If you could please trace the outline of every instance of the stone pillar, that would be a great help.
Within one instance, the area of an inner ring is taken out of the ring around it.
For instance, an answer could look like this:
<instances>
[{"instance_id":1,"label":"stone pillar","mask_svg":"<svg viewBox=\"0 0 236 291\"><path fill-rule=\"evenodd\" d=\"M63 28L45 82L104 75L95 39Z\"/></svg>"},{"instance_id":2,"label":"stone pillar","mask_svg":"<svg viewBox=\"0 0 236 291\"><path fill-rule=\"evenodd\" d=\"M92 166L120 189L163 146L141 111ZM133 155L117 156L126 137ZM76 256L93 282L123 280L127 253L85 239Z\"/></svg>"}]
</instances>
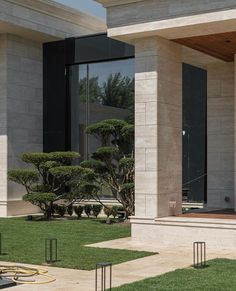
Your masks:
<instances>
[{"instance_id":1,"label":"stone pillar","mask_svg":"<svg viewBox=\"0 0 236 291\"><path fill-rule=\"evenodd\" d=\"M7 89L6 85L7 71L7 65L6 48L7 44L6 35L0 35L0 217L7 215L7 167L8 169L7 160L7 116L6 112L7 110Z\"/></svg>"},{"instance_id":2,"label":"stone pillar","mask_svg":"<svg viewBox=\"0 0 236 291\"><path fill-rule=\"evenodd\" d=\"M234 63L218 62L220 63L210 64L207 66L208 78L207 124L207 175L207 206L211 208L234 208L234 125Z\"/></svg>"},{"instance_id":3,"label":"stone pillar","mask_svg":"<svg viewBox=\"0 0 236 291\"><path fill-rule=\"evenodd\" d=\"M181 46L173 42L157 37L140 39L135 42L135 107L135 193L135 218L150 218L163 217L179 213L181 212L182 192L182 51ZM176 201L176 206L175 210L170 208L170 204L174 205Z\"/></svg>"}]
</instances>

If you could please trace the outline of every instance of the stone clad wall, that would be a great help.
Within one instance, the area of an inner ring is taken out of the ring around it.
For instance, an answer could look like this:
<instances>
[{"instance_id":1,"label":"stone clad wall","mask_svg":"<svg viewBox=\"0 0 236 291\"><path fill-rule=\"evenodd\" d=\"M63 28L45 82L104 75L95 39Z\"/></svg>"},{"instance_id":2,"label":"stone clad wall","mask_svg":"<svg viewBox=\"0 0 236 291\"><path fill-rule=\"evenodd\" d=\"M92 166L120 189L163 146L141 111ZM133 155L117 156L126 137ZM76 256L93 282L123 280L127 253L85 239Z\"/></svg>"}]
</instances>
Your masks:
<instances>
[{"instance_id":1,"label":"stone clad wall","mask_svg":"<svg viewBox=\"0 0 236 291\"><path fill-rule=\"evenodd\" d=\"M225 208L234 208L234 63L218 63L208 65L207 69L208 73L208 128L207 132L208 136L208 147L207 151L208 157L208 165L207 169L208 175L208 185L207 189L208 207ZM226 196L230 198L230 201L225 201Z\"/></svg>"},{"instance_id":2,"label":"stone clad wall","mask_svg":"<svg viewBox=\"0 0 236 291\"><path fill-rule=\"evenodd\" d=\"M110 28L123 26L128 25L161 20L166 19L191 15L196 14L228 9L232 8L236 8L236 4L235 0L210 0L180 0L143 0L143 1L131 3L129 4L109 7L107 8L108 20L108 27Z\"/></svg>"},{"instance_id":3,"label":"stone clad wall","mask_svg":"<svg viewBox=\"0 0 236 291\"><path fill-rule=\"evenodd\" d=\"M20 37L8 34L4 34L0 36L0 66L1 70L0 87L0 164L0 216L2 216L34 212L36 208L21 201L22 196L25 192L24 188L14 183L7 181L7 170L24 166L19 157L23 152L32 151L42 151L43 146L42 133L42 120L43 116L42 111L42 44L24 39Z\"/></svg>"},{"instance_id":4,"label":"stone clad wall","mask_svg":"<svg viewBox=\"0 0 236 291\"><path fill-rule=\"evenodd\" d=\"M6 53L6 47L7 43L6 39L6 35L0 35L0 216L7 216L7 210L6 206L7 202L7 115L6 111L7 105L7 95L6 80L7 76L6 71L7 62Z\"/></svg>"},{"instance_id":5,"label":"stone clad wall","mask_svg":"<svg viewBox=\"0 0 236 291\"><path fill-rule=\"evenodd\" d=\"M7 181L7 170L25 166L21 161L19 157L23 152L34 151L42 151L43 147L43 126L42 122L43 118L42 89L42 43L62 39L70 37L101 32L105 31L106 26L103 21L52 1L43 0L39 1L31 0L0 0L0 20L1 24L0 45L0 216L32 213L39 210L22 201L22 195L25 194L25 189L17 184Z\"/></svg>"},{"instance_id":6,"label":"stone clad wall","mask_svg":"<svg viewBox=\"0 0 236 291\"><path fill-rule=\"evenodd\" d=\"M181 212L181 203L182 195L181 191L182 183L182 63L181 46L161 38L154 37L138 40L136 41L135 48L135 153L136 162L135 165L135 183L136 217L143 217L152 218L166 216L172 214L168 203L173 200L177 202L176 213Z\"/></svg>"},{"instance_id":7,"label":"stone clad wall","mask_svg":"<svg viewBox=\"0 0 236 291\"><path fill-rule=\"evenodd\" d=\"M38 37L48 38L47 42L53 37L56 39L64 38L93 33L103 32L106 28L105 23L91 16L82 13L65 6L61 6L58 2L31 0L0 0L0 20L4 22L1 25L15 25L8 31L10 32L23 29L22 33L32 38L38 35Z\"/></svg>"},{"instance_id":8,"label":"stone clad wall","mask_svg":"<svg viewBox=\"0 0 236 291\"><path fill-rule=\"evenodd\" d=\"M32 41L24 39L20 37L7 34L6 39L7 43L6 48L7 78L7 124L8 146L8 169L18 168L26 165L20 161L20 155L25 152L34 151L42 151L43 147L43 126L42 121L43 117L42 104L42 44ZM26 189L14 183L8 181L8 215L21 213L25 210L23 206L14 209L14 201L20 200Z\"/></svg>"}]
</instances>

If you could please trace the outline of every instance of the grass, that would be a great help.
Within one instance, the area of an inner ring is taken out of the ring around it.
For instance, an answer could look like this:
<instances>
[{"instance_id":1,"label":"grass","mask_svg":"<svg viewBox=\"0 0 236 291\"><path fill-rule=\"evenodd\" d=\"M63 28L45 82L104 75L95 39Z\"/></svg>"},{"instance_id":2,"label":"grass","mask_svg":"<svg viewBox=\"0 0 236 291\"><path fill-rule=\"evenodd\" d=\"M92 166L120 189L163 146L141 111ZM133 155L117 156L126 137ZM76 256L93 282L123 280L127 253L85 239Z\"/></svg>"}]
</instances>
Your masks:
<instances>
[{"instance_id":1,"label":"grass","mask_svg":"<svg viewBox=\"0 0 236 291\"><path fill-rule=\"evenodd\" d=\"M148 279L142 281L111 289L114 291L145 291L143 290L152 291L200 291L236 291L236 260L222 259L216 259L208 262L208 267L203 269L195 269L191 268L178 270L156 277Z\"/></svg>"},{"instance_id":2,"label":"grass","mask_svg":"<svg viewBox=\"0 0 236 291\"><path fill-rule=\"evenodd\" d=\"M121 238L130 237L130 225L125 223L121 224L117 223L110 225L105 224L104 220L98 219L65 220L57 221L28 221L24 218L2 218L0 221L0 233L2 233L2 247L4 255L1 256L1 261L6 261L35 264L40 264L44 263L45 259L44 247L46 238L50 237L54 237L58 239L58 262L52 265L62 267L89 270L94 269L96 262L107 261L116 264L126 261L132 260L153 254L152 253L125 250L105 249L86 247L83 245Z\"/></svg>"}]
</instances>

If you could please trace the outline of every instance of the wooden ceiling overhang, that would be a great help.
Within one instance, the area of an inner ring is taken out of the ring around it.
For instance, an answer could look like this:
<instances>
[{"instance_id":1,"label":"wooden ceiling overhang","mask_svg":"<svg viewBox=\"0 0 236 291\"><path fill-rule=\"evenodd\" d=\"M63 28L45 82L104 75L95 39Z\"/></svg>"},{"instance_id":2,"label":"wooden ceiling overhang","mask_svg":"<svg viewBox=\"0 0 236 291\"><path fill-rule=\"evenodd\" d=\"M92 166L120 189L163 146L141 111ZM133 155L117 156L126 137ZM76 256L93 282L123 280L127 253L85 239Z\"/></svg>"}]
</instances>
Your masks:
<instances>
[{"instance_id":1,"label":"wooden ceiling overhang","mask_svg":"<svg viewBox=\"0 0 236 291\"><path fill-rule=\"evenodd\" d=\"M173 42L174 41L180 44L191 48L212 56L220 59L227 62L231 62L234 61L234 56L236 53L236 32L225 32L227 33L222 33L209 35L189 37L187 38L174 39Z\"/></svg>"}]
</instances>

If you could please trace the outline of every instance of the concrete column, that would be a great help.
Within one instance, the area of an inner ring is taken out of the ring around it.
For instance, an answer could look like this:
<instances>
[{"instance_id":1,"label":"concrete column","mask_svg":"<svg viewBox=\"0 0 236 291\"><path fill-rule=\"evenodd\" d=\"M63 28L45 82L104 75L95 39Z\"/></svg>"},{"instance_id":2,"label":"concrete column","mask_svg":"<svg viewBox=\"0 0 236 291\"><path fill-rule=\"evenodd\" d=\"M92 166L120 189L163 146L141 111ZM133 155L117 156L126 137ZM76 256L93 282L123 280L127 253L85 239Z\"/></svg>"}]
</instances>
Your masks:
<instances>
[{"instance_id":1,"label":"concrete column","mask_svg":"<svg viewBox=\"0 0 236 291\"><path fill-rule=\"evenodd\" d=\"M144 217L149 218L162 217L176 214L181 212L182 190L182 51L181 46L172 42L161 38L154 37L137 40L135 44L135 62L136 66L135 81L135 163L136 170L135 193L135 217ZM171 209L170 204L175 204L176 201L176 206L175 210Z\"/></svg>"},{"instance_id":2,"label":"concrete column","mask_svg":"<svg viewBox=\"0 0 236 291\"><path fill-rule=\"evenodd\" d=\"M207 132L208 141L207 152L207 172L208 176L207 195L207 206L211 208L234 208L234 125L234 63L218 62L220 63L210 64L207 66L208 76L208 85Z\"/></svg>"}]
</instances>

